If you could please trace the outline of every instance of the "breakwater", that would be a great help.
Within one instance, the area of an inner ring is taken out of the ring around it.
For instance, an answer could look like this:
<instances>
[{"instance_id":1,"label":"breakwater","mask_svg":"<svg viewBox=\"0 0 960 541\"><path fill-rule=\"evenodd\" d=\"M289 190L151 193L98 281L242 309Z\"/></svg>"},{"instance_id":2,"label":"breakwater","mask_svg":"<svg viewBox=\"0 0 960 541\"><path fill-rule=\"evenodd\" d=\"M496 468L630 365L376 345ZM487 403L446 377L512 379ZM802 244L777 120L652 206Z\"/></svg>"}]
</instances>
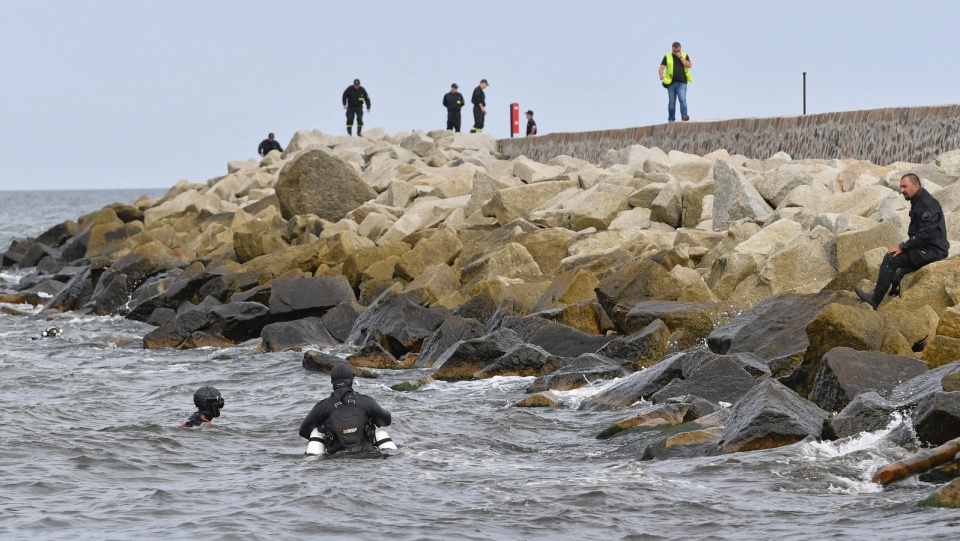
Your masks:
<instances>
[{"instance_id":1,"label":"breakwater","mask_svg":"<svg viewBox=\"0 0 960 541\"><path fill-rule=\"evenodd\" d=\"M553 133L541 136L501 139L502 152L511 158L522 155L543 163L559 155L566 155L596 163L600 162L607 151L637 144L651 148L656 147L668 152L672 150L701 155L720 149L752 158L765 159L782 150L796 159L861 159L877 164L888 164L899 161L925 163L944 151L960 148L960 104L923 107L903 107L828 113L811 115L664 124L624 129L569 133Z\"/></svg>"}]
</instances>

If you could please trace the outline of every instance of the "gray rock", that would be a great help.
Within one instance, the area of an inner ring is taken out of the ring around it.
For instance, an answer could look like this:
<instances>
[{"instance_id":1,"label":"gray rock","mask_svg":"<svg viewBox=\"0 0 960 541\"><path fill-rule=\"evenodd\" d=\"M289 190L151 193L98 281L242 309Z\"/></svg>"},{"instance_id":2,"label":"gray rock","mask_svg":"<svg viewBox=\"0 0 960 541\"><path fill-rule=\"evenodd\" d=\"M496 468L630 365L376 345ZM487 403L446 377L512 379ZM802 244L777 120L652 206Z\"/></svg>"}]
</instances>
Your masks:
<instances>
[{"instance_id":1,"label":"gray rock","mask_svg":"<svg viewBox=\"0 0 960 541\"><path fill-rule=\"evenodd\" d=\"M931 393L920 400L912 414L913 423L918 438L921 442L931 446L939 446L954 438L960 437L960 392L941 392Z\"/></svg>"},{"instance_id":2,"label":"gray rock","mask_svg":"<svg viewBox=\"0 0 960 541\"><path fill-rule=\"evenodd\" d=\"M330 335L319 318L309 317L294 321L273 323L265 326L261 333L264 349L273 352L291 349L298 349L305 345L314 345L320 347L331 347L340 343Z\"/></svg>"},{"instance_id":3,"label":"gray rock","mask_svg":"<svg viewBox=\"0 0 960 541\"><path fill-rule=\"evenodd\" d=\"M874 391L864 391L857 395L834 417L830 421L828 425L829 435L834 438L844 438L866 431L875 431L885 428L889 423L895 409L889 401Z\"/></svg>"},{"instance_id":4,"label":"gray rock","mask_svg":"<svg viewBox=\"0 0 960 541\"><path fill-rule=\"evenodd\" d=\"M722 160L717 160L714 164L714 177L715 185L713 215L713 230L718 231L726 230L733 222L744 219L752 220L769 215L773 210L763 199L759 192L735 169Z\"/></svg>"},{"instance_id":5,"label":"gray rock","mask_svg":"<svg viewBox=\"0 0 960 541\"><path fill-rule=\"evenodd\" d=\"M731 359L721 357L706 363L695 370L685 379L676 379L656 393L651 396L651 401L657 404L662 403L672 398L689 395L693 395L714 402L720 402L735 403L757 384L753 376Z\"/></svg>"},{"instance_id":6,"label":"gray rock","mask_svg":"<svg viewBox=\"0 0 960 541\"><path fill-rule=\"evenodd\" d=\"M798 442L809 436L820 438L828 413L798 395L792 390L773 379L768 379L752 389L734 406L731 416L724 430L721 445L724 453L728 453L773 448Z\"/></svg>"},{"instance_id":7,"label":"gray rock","mask_svg":"<svg viewBox=\"0 0 960 541\"><path fill-rule=\"evenodd\" d=\"M837 347L828 351L823 357L810 394L809 399L826 411L838 411L846 407L855 396L864 391L874 391L886 396L897 385L927 371L927 363L912 357L892 355L874 351L859 351L846 347Z\"/></svg>"},{"instance_id":8,"label":"gray rock","mask_svg":"<svg viewBox=\"0 0 960 541\"><path fill-rule=\"evenodd\" d=\"M342 159L321 148L305 151L286 164L280 172L275 187L282 216L286 219L302 214L314 214L328 221L337 222L349 212L363 203L376 198L377 193L363 181L352 167Z\"/></svg>"}]
</instances>

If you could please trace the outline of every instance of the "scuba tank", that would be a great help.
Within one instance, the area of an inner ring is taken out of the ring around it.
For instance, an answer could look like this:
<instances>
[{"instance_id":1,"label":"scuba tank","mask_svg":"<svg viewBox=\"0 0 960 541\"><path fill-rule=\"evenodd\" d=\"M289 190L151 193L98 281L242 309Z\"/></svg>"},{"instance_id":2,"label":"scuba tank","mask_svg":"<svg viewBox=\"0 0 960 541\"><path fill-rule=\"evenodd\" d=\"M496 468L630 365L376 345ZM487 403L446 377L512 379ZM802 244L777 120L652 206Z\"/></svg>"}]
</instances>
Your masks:
<instances>
[{"instance_id":1,"label":"scuba tank","mask_svg":"<svg viewBox=\"0 0 960 541\"><path fill-rule=\"evenodd\" d=\"M389 436L386 431L381 428L377 427L375 431L374 445L380 450L396 450L397 446L396 445Z\"/></svg>"},{"instance_id":2,"label":"scuba tank","mask_svg":"<svg viewBox=\"0 0 960 541\"><path fill-rule=\"evenodd\" d=\"M326 450L323 434L316 428L314 428L311 433L306 453L308 455L315 455L317 456L325 454Z\"/></svg>"}]
</instances>

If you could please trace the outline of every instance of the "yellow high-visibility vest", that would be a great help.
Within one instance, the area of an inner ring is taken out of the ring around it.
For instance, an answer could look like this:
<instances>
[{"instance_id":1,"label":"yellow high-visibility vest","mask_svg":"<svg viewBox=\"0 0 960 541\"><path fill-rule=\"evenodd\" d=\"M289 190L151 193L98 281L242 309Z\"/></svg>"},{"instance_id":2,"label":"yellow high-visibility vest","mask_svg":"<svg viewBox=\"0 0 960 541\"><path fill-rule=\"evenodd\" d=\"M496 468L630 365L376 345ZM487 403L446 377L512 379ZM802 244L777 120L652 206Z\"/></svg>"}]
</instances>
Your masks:
<instances>
[{"instance_id":1,"label":"yellow high-visibility vest","mask_svg":"<svg viewBox=\"0 0 960 541\"><path fill-rule=\"evenodd\" d=\"M674 65L674 55L671 53L666 55L666 68L663 80L663 85L669 85L672 81ZM690 84L693 80L690 70L684 65L684 70L686 78L686 82ZM681 53L683 59L686 60L689 56L685 53Z\"/></svg>"}]
</instances>

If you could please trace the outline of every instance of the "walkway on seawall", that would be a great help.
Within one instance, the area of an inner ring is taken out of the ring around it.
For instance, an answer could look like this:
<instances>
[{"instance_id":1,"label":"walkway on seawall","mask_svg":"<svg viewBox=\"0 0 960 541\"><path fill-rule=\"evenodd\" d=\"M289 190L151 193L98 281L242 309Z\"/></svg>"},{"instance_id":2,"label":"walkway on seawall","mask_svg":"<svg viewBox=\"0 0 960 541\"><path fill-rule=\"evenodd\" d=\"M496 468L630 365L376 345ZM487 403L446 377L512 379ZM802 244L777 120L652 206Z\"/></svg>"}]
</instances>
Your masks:
<instances>
[{"instance_id":1,"label":"walkway on seawall","mask_svg":"<svg viewBox=\"0 0 960 541\"><path fill-rule=\"evenodd\" d=\"M701 156L718 149L725 149L731 154L741 154L750 158L765 159L782 150L795 159L828 159L853 158L884 165L899 161L918 163L928 162L944 151L960 149L960 105L891 108L829 113L801 116L741 119L697 122L681 122L625 129L567 133L553 133L541 136L500 139L502 152L511 158L524 155L543 164L560 154L599 163L607 151L637 144L666 151L676 150Z\"/></svg>"}]
</instances>

